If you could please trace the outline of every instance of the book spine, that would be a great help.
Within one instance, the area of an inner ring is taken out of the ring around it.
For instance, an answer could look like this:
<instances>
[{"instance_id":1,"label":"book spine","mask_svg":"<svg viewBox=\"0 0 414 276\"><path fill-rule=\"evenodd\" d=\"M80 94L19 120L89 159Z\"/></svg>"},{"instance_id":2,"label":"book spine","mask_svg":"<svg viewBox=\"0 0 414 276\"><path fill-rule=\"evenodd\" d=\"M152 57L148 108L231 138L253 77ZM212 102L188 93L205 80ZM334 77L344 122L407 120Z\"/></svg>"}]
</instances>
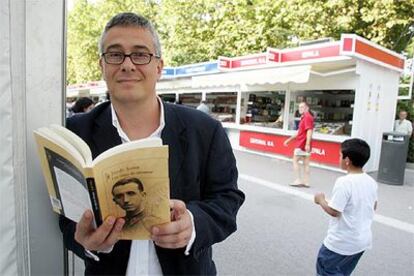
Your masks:
<instances>
[{"instance_id":1,"label":"book spine","mask_svg":"<svg viewBox=\"0 0 414 276\"><path fill-rule=\"evenodd\" d=\"M94 178L86 178L88 189L91 201L96 224L96 226L100 226L102 223L102 218L100 210L98 197Z\"/></svg>"}]
</instances>

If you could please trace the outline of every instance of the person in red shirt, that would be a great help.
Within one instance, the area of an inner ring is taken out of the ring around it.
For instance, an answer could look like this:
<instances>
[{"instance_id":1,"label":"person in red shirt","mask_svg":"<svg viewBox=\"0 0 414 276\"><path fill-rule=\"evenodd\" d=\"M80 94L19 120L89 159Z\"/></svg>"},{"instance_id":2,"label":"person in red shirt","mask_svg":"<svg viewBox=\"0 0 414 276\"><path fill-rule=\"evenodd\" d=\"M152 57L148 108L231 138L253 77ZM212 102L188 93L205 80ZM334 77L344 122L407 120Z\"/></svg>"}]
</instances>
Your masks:
<instances>
[{"instance_id":1,"label":"person in red shirt","mask_svg":"<svg viewBox=\"0 0 414 276\"><path fill-rule=\"evenodd\" d=\"M284 145L287 146L292 140L296 139L296 142L293 157L293 165L295 176L295 181L289 185L291 186L302 187L310 187L309 182L309 177L310 171L309 167L311 151L311 144L314 125L314 119L311 113L310 113L308 104L305 102L301 102L299 105L299 113L301 114L301 118L298 129L297 133L285 140ZM301 177L299 161L303 160L303 177Z\"/></svg>"}]
</instances>

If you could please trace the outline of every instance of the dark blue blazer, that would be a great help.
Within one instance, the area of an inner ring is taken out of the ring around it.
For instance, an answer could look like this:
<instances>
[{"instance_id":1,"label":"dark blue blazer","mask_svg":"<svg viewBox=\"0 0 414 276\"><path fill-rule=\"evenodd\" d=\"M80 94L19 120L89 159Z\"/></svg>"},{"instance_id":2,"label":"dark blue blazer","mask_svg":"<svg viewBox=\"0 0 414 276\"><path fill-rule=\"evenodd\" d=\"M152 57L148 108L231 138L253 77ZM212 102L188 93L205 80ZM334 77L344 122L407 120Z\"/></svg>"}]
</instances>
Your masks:
<instances>
[{"instance_id":1,"label":"dark blue blazer","mask_svg":"<svg viewBox=\"0 0 414 276\"><path fill-rule=\"evenodd\" d=\"M169 160L170 198L183 200L194 217L196 238L188 257L184 255L184 249L166 249L155 246L162 270L164 275L213 275L217 273L212 257L212 245L222 241L236 230L236 215L244 200L244 195L237 187L238 172L231 146L221 123L196 110L178 105L164 103L165 119L165 127L162 133L163 143L169 145ZM90 112L73 116L67 120L67 127L78 135L89 145L94 158L104 151L121 143L120 137L112 124L110 104L106 102L98 106ZM74 240L75 223L61 216L60 225L67 248L71 250L85 260L86 269L85 275L125 275L130 251L131 241L120 240L110 254L98 254L100 262L84 256L84 248Z\"/></svg>"}]
</instances>

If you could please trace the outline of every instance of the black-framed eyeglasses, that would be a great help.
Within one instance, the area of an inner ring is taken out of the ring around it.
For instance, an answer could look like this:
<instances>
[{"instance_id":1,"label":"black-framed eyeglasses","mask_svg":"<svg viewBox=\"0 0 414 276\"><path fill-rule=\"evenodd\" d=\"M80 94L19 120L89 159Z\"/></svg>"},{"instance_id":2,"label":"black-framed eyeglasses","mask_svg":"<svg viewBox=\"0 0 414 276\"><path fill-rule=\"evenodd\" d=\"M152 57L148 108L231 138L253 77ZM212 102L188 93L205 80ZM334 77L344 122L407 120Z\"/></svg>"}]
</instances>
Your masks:
<instances>
[{"instance_id":1,"label":"black-framed eyeglasses","mask_svg":"<svg viewBox=\"0 0 414 276\"><path fill-rule=\"evenodd\" d=\"M121 52L108 52L106 53L102 53L101 55L104 59L106 63L110 64L119 65L123 63L126 57L130 58L132 63L136 65L145 65L150 63L152 58L152 57L159 58L161 57L151 53L138 52L134 52L129 54L125 54Z\"/></svg>"}]
</instances>

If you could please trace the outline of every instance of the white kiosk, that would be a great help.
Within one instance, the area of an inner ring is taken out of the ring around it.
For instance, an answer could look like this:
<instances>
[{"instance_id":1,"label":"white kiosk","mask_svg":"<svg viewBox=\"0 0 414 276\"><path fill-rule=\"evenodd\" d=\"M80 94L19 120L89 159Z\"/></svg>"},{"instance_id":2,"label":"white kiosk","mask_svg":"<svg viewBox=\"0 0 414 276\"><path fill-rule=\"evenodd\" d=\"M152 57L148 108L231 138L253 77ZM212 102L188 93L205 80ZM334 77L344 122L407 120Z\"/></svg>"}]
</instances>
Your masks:
<instances>
[{"instance_id":1,"label":"white kiosk","mask_svg":"<svg viewBox=\"0 0 414 276\"><path fill-rule=\"evenodd\" d=\"M378 170L382 133L392 130L398 94L399 77L404 68L404 57L396 53L353 34L343 34L340 41L328 42L280 50L268 48L266 53L231 58L221 57L216 61L165 69L163 79L157 84L157 92L164 98L181 100L181 103L195 107L202 98L207 101L214 117L221 121L227 129L233 148L248 150L261 154L269 154L286 157L292 156L293 146L283 147L283 141L295 132L295 112L300 101L306 101L315 115L315 133L311 160L315 164L335 169L339 162L340 143L348 137L359 137L365 139L371 146L372 156L366 167L368 171Z\"/></svg>"}]
</instances>

